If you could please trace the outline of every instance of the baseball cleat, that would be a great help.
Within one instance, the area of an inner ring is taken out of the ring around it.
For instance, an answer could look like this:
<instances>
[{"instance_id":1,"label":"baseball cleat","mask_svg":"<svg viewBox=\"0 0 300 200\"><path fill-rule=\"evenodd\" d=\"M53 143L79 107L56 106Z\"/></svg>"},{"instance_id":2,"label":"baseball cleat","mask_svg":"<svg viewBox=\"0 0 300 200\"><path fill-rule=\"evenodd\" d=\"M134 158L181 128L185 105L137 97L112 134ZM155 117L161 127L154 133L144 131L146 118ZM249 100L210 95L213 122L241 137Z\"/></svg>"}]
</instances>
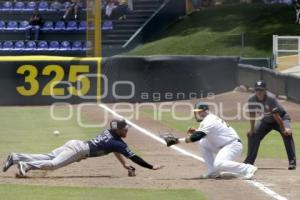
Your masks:
<instances>
[{"instance_id":1,"label":"baseball cleat","mask_svg":"<svg viewBox=\"0 0 300 200\"><path fill-rule=\"evenodd\" d=\"M18 163L19 175L24 177L25 176L27 171L29 170L28 165L24 162L20 162Z\"/></svg>"},{"instance_id":2,"label":"baseball cleat","mask_svg":"<svg viewBox=\"0 0 300 200\"><path fill-rule=\"evenodd\" d=\"M12 154L11 152L7 157L5 161L4 160L3 172L5 172L13 165L13 161Z\"/></svg>"},{"instance_id":3,"label":"baseball cleat","mask_svg":"<svg viewBox=\"0 0 300 200\"><path fill-rule=\"evenodd\" d=\"M296 168L296 160L293 160L289 162L288 170L295 170Z\"/></svg>"},{"instance_id":4,"label":"baseball cleat","mask_svg":"<svg viewBox=\"0 0 300 200\"><path fill-rule=\"evenodd\" d=\"M289 164L288 170L295 170L296 169L296 165L294 164Z\"/></svg>"},{"instance_id":5,"label":"baseball cleat","mask_svg":"<svg viewBox=\"0 0 300 200\"><path fill-rule=\"evenodd\" d=\"M247 180L251 180L255 174L258 169L257 167L253 166L252 165L252 169L243 177L242 178L242 179Z\"/></svg>"}]
</instances>

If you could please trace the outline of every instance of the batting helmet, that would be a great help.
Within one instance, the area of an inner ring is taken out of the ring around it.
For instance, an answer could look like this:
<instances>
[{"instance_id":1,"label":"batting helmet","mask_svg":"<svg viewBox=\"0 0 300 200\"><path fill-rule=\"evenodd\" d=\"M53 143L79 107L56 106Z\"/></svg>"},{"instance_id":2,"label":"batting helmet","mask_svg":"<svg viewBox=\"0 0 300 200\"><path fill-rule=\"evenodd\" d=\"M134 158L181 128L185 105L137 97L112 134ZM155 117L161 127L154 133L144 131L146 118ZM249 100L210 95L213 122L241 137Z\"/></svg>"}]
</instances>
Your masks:
<instances>
[{"instance_id":1,"label":"batting helmet","mask_svg":"<svg viewBox=\"0 0 300 200\"><path fill-rule=\"evenodd\" d=\"M129 127L129 126L125 120L123 119L113 119L110 123L110 127L112 130L123 129L128 129Z\"/></svg>"}]
</instances>

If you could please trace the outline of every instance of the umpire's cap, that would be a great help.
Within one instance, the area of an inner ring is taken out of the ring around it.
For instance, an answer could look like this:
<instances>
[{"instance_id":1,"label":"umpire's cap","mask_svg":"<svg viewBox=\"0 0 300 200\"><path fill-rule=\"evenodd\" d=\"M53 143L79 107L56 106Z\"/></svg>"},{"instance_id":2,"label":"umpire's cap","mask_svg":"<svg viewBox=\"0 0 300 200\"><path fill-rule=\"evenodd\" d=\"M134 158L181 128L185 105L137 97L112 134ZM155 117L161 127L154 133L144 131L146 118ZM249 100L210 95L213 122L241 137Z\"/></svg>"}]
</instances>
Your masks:
<instances>
[{"instance_id":1,"label":"umpire's cap","mask_svg":"<svg viewBox=\"0 0 300 200\"><path fill-rule=\"evenodd\" d=\"M209 110L209 108L207 104L203 102L200 101L196 103L194 109L193 110L194 112L201 111L205 111Z\"/></svg>"},{"instance_id":2,"label":"umpire's cap","mask_svg":"<svg viewBox=\"0 0 300 200\"><path fill-rule=\"evenodd\" d=\"M266 90L266 82L264 80L260 80L256 82L254 87L256 91L257 90L261 90L260 91Z\"/></svg>"},{"instance_id":3,"label":"umpire's cap","mask_svg":"<svg viewBox=\"0 0 300 200\"><path fill-rule=\"evenodd\" d=\"M123 129L128 129L129 127L129 126L125 120L123 119L113 119L110 123L110 127L112 130Z\"/></svg>"}]
</instances>

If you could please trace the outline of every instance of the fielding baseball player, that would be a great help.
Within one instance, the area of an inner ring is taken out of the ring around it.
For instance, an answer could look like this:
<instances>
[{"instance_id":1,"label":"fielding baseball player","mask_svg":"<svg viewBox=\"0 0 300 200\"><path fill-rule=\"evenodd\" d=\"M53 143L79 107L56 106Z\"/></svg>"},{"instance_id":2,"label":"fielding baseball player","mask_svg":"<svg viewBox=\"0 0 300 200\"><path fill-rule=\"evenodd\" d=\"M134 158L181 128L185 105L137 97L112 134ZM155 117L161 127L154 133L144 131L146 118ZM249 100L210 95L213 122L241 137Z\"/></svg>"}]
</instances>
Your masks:
<instances>
[{"instance_id":1,"label":"fielding baseball player","mask_svg":"<svg viewBox=\"0 0 300 200\"><path fill-rule=\"evenodd\" d=\"M200 102L195 105L194 114L195 118L200 124L199 129L190 128L188 131L189 136L185 138L177 138L171 135L163 136L168 146L182 142L188 143L193 142L199 141L199 145L206 165L208 169L208 173L203 175L199 178L218 178L221 172L225 172L233 174L244 179L251 179L254 175L258 168L252 165L243 163L235 162L234 159L241 154L242 150L242 144L236 131L225 122L217 116L213 114L209 113L209 107L204 103Z\"/></svg>"},{"instance_id":2,"label":"fielding baseball player","mask_svg":"<svg viewBox=\"0 0 300 200\"><path fill-rule=\"evenodd\" d=\"M12 165L17 164L18 166L20 176L25 176L29 170L54 170L89 157L94 157L103 156L112 152L113 152L124 168L128 170L128 175L133 177L135 168L129 165L125 161L124 156L140 166L150 169L155 170L162 168L162 166L158 165L151 165L135 154L129 149L127 145L122 139L127 136L128 129L128 125L125 120L121 119L115 119L110 122L110 129L105 130L95 138L86 142L78 140L71 140L66 143L62 146L54 150L48 154L34 154L14 153L10 153L4 163L3 172L6 172Z\"/></svg>"},{"instance_id":3,"label":"fielding baseball player","mask_svg":"<svg viewBox=\"0 0 300 200\"><path fill-rule=\"evenodd\" d=\"M292 134L292 131L290 123L290 117L286 111L277 101L275 95L266 90L266 85L265 81L260 80L255 83L255 94L251 96L248 101L248 104L250 116L250 130L247 135L248 137L248 151L247 156L244 162L247 163L254 164L257 155L261 140L272 130L276 130L281 134L286 150L288 156L289 164L288 169L292 170L296 169L296 159L295 146ZM262 119L255 124L255 118L257 113L262 115Z\"/></svg>"}]
</instances>

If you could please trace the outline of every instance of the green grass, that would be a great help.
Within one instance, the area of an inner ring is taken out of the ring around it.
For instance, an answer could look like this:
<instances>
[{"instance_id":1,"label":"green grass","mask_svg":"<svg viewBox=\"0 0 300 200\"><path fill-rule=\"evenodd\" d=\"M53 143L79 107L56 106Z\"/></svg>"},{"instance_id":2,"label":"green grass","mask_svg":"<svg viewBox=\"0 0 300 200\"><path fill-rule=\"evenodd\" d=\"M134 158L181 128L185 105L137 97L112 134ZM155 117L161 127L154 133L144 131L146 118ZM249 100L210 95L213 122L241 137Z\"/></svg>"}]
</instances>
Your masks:
<instances>
[{"instance_id":1,"label":"green grass","mask_svg":"<svg viewBox=\"0 0 300 200\"><path fill-rule=\"evenodd\" d=\"M76 113L74 110L74 116L69 120L61 121L53 120L50 115L50 107L1 107L0 112L1 127L0 142L0 154L6 154L11 151L16 152L33 152L31 153L40 152L48 152L63 144L70 139L89 139L97 134L101 130L94 128L83 128L79 126L76 120ZM63 117L68 115L69 110L65 108L55 109L55 116ZM60 135L56 137L53 133L54 130L60 130Z\"/></svg>"},{"instance_id":2,"label":"green grass","mask_svg":"<svg viewBox=\"0 0 300 200\"><path fill-rule=\"evenodd\" d=\"M206 8L198 12L192 14L175 24L148 43L135 49L128 54L133 55L221 55L255 57L264 57L272 55L272 35L298 35L300 28L299 24L295 24L295 12L293 6L283 5L246 4L238 4L236 5L228 5ZM242 50L242 33L244 36L244 47Z\"/></svg>"},{"instance_id":3,"label":"green grass","mask_svg":"<svg viewBox=\"0 0 300 200\"><path fill-rule=\"evenodd\" d=\"M0 184L0 193L2 197L6 200L69 200L110 200L173 200L180 200L184 199L193 200L203 200L205 199L201 193L195 190L159 190L137 189L110 189L106 188L98 189L100 188L66 187L33 186L25 185L12 185Z\"/></svg>"},{"instance_id":4,"label":"green grass","mask_svg":"<svg viewBox=\"0 0 300 200\"><path fill-rule=\"evenodd\" d=\"M280 134L275 131L273 131L267 135L262 142L259 150L258 157L263 158L287 158L286 153L282 138ZM199 124L193 119L189 120L174 120L171 113L163 112L162 114L161 123L165 124L166 126L171 127L178 131L182 133L182 136L184 136L188 128L191 127L198 128ZM243 142L244 146L243 150L243 154L245 157L247 150L247 138L246 134L250 126L248 121L229 121L228 123L235 129L241 138ZM295 123L295 121L292 125L296 147L298 143L300 143L300 137L298 133L300 132L300 123ZM153 110L143 109L141 113L149 117L153 118ZM188 116L185 114L179 113L181 112L176 112L176 116ZM300 149L296 148L296 155L300 155Z\"/></svg>"},{"instance_id":5,"label":"green grass","mask_svg":"<svg viewBox=\"0 0 300 200\"><path fill-rule=\"evenodd\" d=\"M0 137L0 154L5 155L11 151L15 152L46 153L61 145L70 139L79 139L86 140L92 138L100 131L99 128L83 128L79 126L76 119L77 114L75 111L73 116L70 120L62 121L53 120L50 116L50 107L0 107L1 132ZM89 200L131 200L135 199L144 200L179 200L183 199L194 200L203 200L205 199L199 191L193 190L159 190L137 189L118 189L78 187L64 187L42 186L22 185L0 184L0 189L1 199L10 200L71 200L80 200L84 199ZM56 116L62 117L67 115L69 110L65 108L56 109ZM58 136L53 135L53 130L57 129L62 133ZM85 118L84 121L90 124L94 123Z\"/></svg>"}]
</instances>

